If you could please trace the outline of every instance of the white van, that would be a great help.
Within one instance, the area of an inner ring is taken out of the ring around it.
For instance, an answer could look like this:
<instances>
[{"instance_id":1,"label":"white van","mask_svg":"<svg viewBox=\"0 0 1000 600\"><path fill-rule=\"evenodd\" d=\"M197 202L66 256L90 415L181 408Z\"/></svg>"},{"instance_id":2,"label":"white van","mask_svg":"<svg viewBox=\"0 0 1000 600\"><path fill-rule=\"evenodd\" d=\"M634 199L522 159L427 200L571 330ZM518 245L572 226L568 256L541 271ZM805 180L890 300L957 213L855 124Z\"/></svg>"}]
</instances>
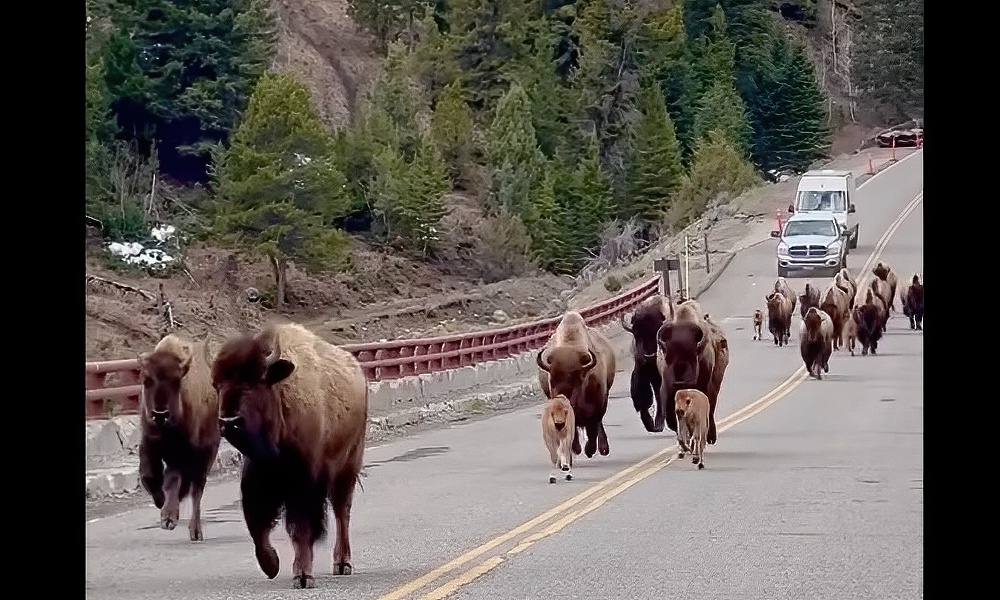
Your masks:
<instances>
[{"instance_id":1,"label":"white van","mask_svg":"<svg viewBox=\"0 0 1000 600\"><path fill-rule=\"evenodd\" d=\"M859 225L853 216L855 212L856 185L853 172L847 171L825 169L823 170L811 170L802 175L796 191L795 202L788 207L788 212L793 214L803 212L830 212L834 214L842 231L850 231L848 249L857 249L859 234Z\"/></svg>"}]
</instances>

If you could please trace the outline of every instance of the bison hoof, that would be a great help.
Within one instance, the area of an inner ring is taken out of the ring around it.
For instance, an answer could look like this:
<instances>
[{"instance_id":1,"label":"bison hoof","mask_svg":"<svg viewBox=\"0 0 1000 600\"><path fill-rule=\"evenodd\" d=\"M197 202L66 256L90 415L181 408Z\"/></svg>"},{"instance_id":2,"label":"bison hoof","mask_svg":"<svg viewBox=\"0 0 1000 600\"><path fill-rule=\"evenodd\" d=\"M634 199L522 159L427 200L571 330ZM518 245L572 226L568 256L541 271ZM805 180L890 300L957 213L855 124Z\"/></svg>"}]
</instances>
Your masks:
<instances>
[{"instance_id":1,"label":"bison hoof","mask_svg":"<svg viewBox=\"0 0 1000 600\"><path fill-rule=\"evenodd\" d=\"M921 325L917 325L916 328L916 330L922 330L922 326Z\"/></svg>"},{"instance_id":2,"label":"bison hoof","mask_svg":"<svg viewBox=\"0 0 1000 600\"><path fill-rule=\"evenodd\" d=\"M165 511L161 511L160 527L165 530L173 530L177 526L179 519L177 512L172 512L164 510Z\"/></svg>"},{"instance_id":3,"label":"bison hoof","mask_svg":"<svg viewBox=\"0 0 1000 600\"><path fill-rule=\"evenodd\" d=\"M699 464L699 460L698 456L694 455L692 455L692 464Z\"/></svg>"},{"instance_id":4,"label":"bison hoof","mask_svg":"<svg viewBox=\"0 0 1000 600\"><path fill-rule=\"evenodd\" d=\"M341 575L352 575L353 571L353 567L350 563L344 562L335 565L334 573Z\"/></svg>"},{"instance_id":5,"label":"bison hoof","mask_svg":"<svg viewBox=\"0 0 1000 600\"><path fill-rule=\"evenodd\" d=\"M551 484L555 484L557 480L555 476L550 475L548 479L549 483Z\"/></svg>"},{"instance_id":6,"label":"bison hoof","mask_svg":"<svg viewBox=\"0 0 1000 600\"><path fill-rule=\"evenodd\" d=\"M313 576L303 574L293 578L293 589L310 589L315 588L315 580Z\"/></svg>"},{"instance_id":7,"label":"bison hoof","mask_svg":"<svg viewBox=\"0 0 1000 600\"><path fill-rule=\"evenodd\" d=\"M678 457L679 459L683 459L685 455L686 454L682 451L678 453Z\"/></svg>"},{"instance_id":8,"label":"bison hoof","mask_svg":"<svg viewBox=\"0 0 1000 600\"><path fill-rule=\"evenodd\" d=\"M705 468L705 467L704 463L699 463L698 465L698 469L701 470Z\"/></svg>"},{"instance_id":9,"label":"bison hoof","mask_svg":"<svg viewBox=\"0 0 1000 600\"><path fill-rule=\"evenodd\" d=\"M204 535L201 526L189 525L189 535L191 541L204 541Z\"/></svg>"},{"instance_id":10,"label":"bison hoof","mask_svg":"<svg viewBox=\"0 0 1000 600\"><path fill-rule=\"evenodd\" d=\"M279 571L280 563L278 555L276 551L273 547L268 547L261 549L257 549L255 553L259 565L263 572L269 579L273 579L278 575Z\"/></svg>"},{"instance_id":11,"label":"bison hoof","mask_svg":"<svg viewBox=\"0 0 1000 600\"><path fill-rule=\"evenodd\" d=\"M565 476L565 480L567 481L571 481L573 480L573 476L572 473L567 473Z\"/></svg>"},{"instance_id":12,"label":"bison hoof","mask_svg":"<svg viewBox=\"0 0 1000 600\"><path fill-rule=\"evenodd\" d=\"M602 456L608 456L610 451L610 449L608 445L601 445L598 449L599 454Z\"/></svg>"}]
</instances>

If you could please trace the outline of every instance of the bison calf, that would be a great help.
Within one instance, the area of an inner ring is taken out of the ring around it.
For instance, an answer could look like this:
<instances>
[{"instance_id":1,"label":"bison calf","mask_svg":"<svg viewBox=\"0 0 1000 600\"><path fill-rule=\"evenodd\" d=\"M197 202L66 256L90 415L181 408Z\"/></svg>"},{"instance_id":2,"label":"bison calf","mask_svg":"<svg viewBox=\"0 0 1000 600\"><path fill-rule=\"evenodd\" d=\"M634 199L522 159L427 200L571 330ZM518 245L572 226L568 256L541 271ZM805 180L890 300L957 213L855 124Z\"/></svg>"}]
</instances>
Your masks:
<instances>
[{"instance_id":1,"label":"bison calf","mask_svg":"<svg viewBox=\"0 0 1000 600\"><path fill-rule=\"evenodd\" d=\"M753 316L753 340L756 341L760 340L762 337L762 329L763 315L761 309L755 309Z\"/></svg>"},{"instance_id":2,"label":"bison calf","mask_svg":"<svg viewBox=\"0 0 1000 600\"><path fill-rule=\"evenodd\" d=\"M698 465L698 469L704 469L703 455L706 446L709 424L710 403L708 397L702 392L696 389L681 389L675 394L675 411L678 423L677 440L681 450L678 454L678 458L683 458L685 452L689 450L692 454L692 463Z\"/></svg>"},{"instance_id":3,"label":"bison calf","mask_svg":"<svg viewBox=\"0 0 1000 600\"><path fill-rule=\"evenodd\" d=\"M573 459L572 444L576 427L573 409L568 399L562 395L557 395L549 399L542 412L542 428L543 440L549 452L552 465L555 470L549 476L549 483L556 483L559 470L563 473L567 481L573 480L572 469Z\"/></svg>"},{"instance_id":4,"label":"bison calf","mask_svg":"<svg viewBox=\"0 0 1000 600\"><path fill-rule=\"evenodd\" d=\"M189 536L192 541L204 540L201 519L201 502L208 474L215 461L220 442L220 433L216 422L218 399L211 385L207 348L204 343L192 343L172 334L162 338L152 352L140 355L141 405L141 439L139 449L139 471L141 484L151 496L160 513L160 526L171 531L178 524L180 504L190 494L192 514L189 524Z\"/></svg>"}]
</instances>

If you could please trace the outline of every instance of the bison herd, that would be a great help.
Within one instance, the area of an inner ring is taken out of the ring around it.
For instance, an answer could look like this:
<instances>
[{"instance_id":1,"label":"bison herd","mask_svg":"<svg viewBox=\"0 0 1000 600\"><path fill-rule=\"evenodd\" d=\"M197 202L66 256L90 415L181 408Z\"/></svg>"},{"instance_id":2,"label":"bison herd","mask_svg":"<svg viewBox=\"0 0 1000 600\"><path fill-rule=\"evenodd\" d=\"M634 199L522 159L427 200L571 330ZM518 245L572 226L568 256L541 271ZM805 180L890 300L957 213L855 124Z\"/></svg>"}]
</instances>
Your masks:
<instances>
[{"instance_id":1,"label":"bison herd","mask_svg":"<svg viewBox=\"0 0 1000 600\"><path fill-rule=\"evenodd\" d=\"M280 559L269 538L281 514L294 551L292 567L294 587L313 588L313 546L326 534L327 503L332 506L336 529L332 561L335 574L351 575L350 518L353 496L362 468L368 417L368 388L363 370L354 356L297 324L279 324L228 340L212 359L206 345L169 335L139 358L142 390L141 410L140 481L160 511L160 527L173 530L178 523L180 502L191 498L190 540L202 540L201 499L222 437L243 455L239 499L258 565L269 579L278 576ZM705 446L717 443L716 406L730 356L726 334L693 299L676 303L659 294L642 302L620 325L632 336L633 362L629 393L644 428L650 432L675 431L681 458L687 451L701 470ZM615 351L605 335L587 324L578 312L568 311L536 358L539 384L547 400L542 412L543 439L555 470L548 476L551 484L561 477L571 481L574 455L610 454L610 445L603 421L616 371ZM792 316L797 304L801 314L800 351L809 374L821 380L833 351L845 343L853 356L856 342L862 355L875 354L893 307L899 281L888 266L879 262L870 285L860 289L845 268L822 293L810 283L797 296L782 277L766 297L767 326L777 347L790 342ZM898 296L912 329L923 329L923 285L916 274ZM760 339L764 314L754 311L754 340ZM587 438L581 449L581 429Z\"/></svg>"}]
</instances>

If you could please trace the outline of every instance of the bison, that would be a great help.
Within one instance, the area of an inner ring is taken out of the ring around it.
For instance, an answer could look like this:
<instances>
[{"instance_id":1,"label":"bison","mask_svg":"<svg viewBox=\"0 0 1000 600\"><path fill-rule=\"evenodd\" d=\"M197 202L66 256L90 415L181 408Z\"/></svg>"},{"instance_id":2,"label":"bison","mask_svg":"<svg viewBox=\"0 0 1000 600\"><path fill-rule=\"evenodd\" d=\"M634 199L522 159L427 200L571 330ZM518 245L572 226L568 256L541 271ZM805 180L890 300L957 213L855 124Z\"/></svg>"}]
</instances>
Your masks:
<instances>
[{"instance_id":1,"label":"bison","mask_svg":"<svg viewBox=\"0 0 1000 600\"><path fill-rule=\"evenodd\" d=\"M850 317L849 308L849 301L846 293L833 282L827 289L820 304L819 309L826 313L830 316L834 328L833 335L833 341L834 349L839 349L841 346L841 341L844 323Z\"/></svg>"},{"instance_id":2,"label":"bison","mask_svg":"<svg viewBox=\"0 0 1000 600\"><path fill-rule=\"evenodd\" d=\"M882 322L882 332L887 331L887 325L889 317L889 310L891 299L890 287L888 283L876 277L870 284L870 291L881 300L881 304L883 309L881 314Z\"/></svg>"},{"instance_id":3,"label":"bison","mask_svg":"<svg viewBox=\"0 0 1000 600\"><path fill-rule=\"evenodd\" d=\"M219 396L219 426L224 437L245 456L240 484L242 510L260 568L271 580L279 573L279 557L269 538L283 507L285 526L293 547L293 587L314 588L313 546L326 535L326 504L331 502L336 523L336 539L333 551L333 569L336 574L351 575L352 569L349 527L353 497L363 463L368 413L368 388L364 372L352 354L325 341L297 323L267 326L254 335L244 335L225 342L212 365L212 382Z\"/></svg>"},{"instance_id":4,"label":"bison","mask_svg":"<svg viewBox=\"0 0 1000 600\"><path fill-rule=\"evenodd\" d=\"M810 307L819 307L820 303L820 292L818 288L811 283L806 283L803 294L799 295L800 314L803 319Z\"/></svg>"},{"instance_id":5,"label":"bison","mask_svg":"<svg viewBox=\"0 0 1000 600\"><path fill-rule=\"evenodd\" d=\"M707 436L709 421L710 403L706 395L697 389L683 389L678 391L675 397L675 410L678 423L677 439L680 450L677 458L683 458L686 451L690 451L692 455L692 463L697 465L698 470L705 468L703 457Z\"/></svg>"},{"instance_id":6,"label":"bison","mask_svg":"<svg viewBox=\"0 0 1000 600\"><path fill-rule=\"evenodd\" d=\"M573 409L566 396L558 395L550 399L543 409L541 417L543 440L549 452L551 462L555 470L549 474L549 483L554 484L557 480L557 470L562 471L567 481L571 481L573 477L572 472L573 455L571 451L572 442L576 429Z\"/></svg>"},{"instance_id":7,"label":"bison","mask_svg":"<svg viewBox=\"0 0 1000 600\"><path fill-rule=\"evenodd\" d=\"M924 313L924 287L918 274L914 274L912 278L911 283L901 294L901 302L904 315L909 318L910 326L911 330L922 330L922 321Z\"/></svg>"},{"instance_id":8,"label":"bison","mask_svg":"<svg viewBox=\"0 0 1000 600\"><path fill-rule=\"evenodd\" d=\"M677 307L673 321L665 323L657 333L657 340L661 353L658 358L662 381L659 400L665 404L663 409L669 429L676 432L675 396L678 390L691 388L701 390L710 400L710 421L707 439L709 444L716 444L717 438L715 412L726 369L729 363L729 351L727 338L721 328L703 317L704 313L696 301L690 300Z\"/></svg>"},{"instance_id":9,"label":"bison","mask_svg":"<svg viewBox=\"0 0 1000 600\"><path fill-rule=\"evenodd\" d=\"M767 303L769 331L773 337L774 345L781 347L788 344L790 337L790 332L793 310L792 304L786 296L780 292L776 291L765 297Z\"/></svg>"},{"instance_id":10,"label":"bison","mask_svg":"<svg viewBox=\"0 0 1000 600\"><path fill-rule=\"evenodd\" d=\"M608 396L614 381L616 365L613 347L601 332L588 326L579 312L567 311L545 346L537 355L536 360L539 371L539 384L546 397L551 398L558 395L566 396L573 407L576 427L573 438L573 454L580 454L579 428L583 428L587 436L585 454L590 459L597 450L603 456L609 455L609 445L603 421L608 405Z\"/></svg>"},{"instance_id":11,"label":"bison","mask_svg":"<svg viewBox=\"0 0 1000 600\"><path fill-rule=\"evenodd\" d=\"M774 284L772 291L780 293L788 299L791 305L791 311L794 312L797 301L797 296L791 289L784 277L779 277Z\"/></svg>"},{"instance_id":12,"label":"bison","mask_svg":"<svg viewBox=\"0 0 1000 600\"><path fill-rule=\"evenodd\" d=\"M845 320L842 335L842 345L845 345L849 351L851 356L855 355L856 342L857 338L857 328L856 323L853 317L853 308L850 312L850 317Z\"/></svg>"},{"instance_id":13,"label":"bison","mask_svg":"<svg viewBox=\"0 0 1000 600\"><path fill-rule=\"evenodd\" d=\"M814 307L810 307L806 314L800 327L800 353L809 374L819 380L822 380L822 372L829 372L829 359L833 350L834 326L833 321L827 313Z\"/></svg>"},{"instance_id":14,"label":"bison","mask_svg":"<svg viewBox=\"0 0 1000 600\"><path fill-rule=\"evenodd\" d=\"M623 329L632 335L634 361L630 385L630 393L633 404L646 431L651 432L662 432L664 424L663 405L659 398L661 379L657 366L657 348L656 335L663 323L673 319L674 306L670 299L658 294L642 302L636 309L631 318L627 320L623 314L620 318ZM650 415L649 410L656 399L656 415L655 419Z\"/></svg>"},{"instance_id":15,"label":"bison","mask_svg":"<svg viewBox=\"0 0 1000 600\"><path fill-rule=\"evenodd\" d=\"M881 262L879 262L872 270L873 274L888 285L888 297L882 299L886 301L887 310L895 311L894 303L898 285L898 278L888 265Z\"/></svg>"},{"instance_id":16,"label":"bison","mask_svg":"<svg viewBox=\"0 0 1000 600\"><path fill-rule=\"evenodd\" d=\"M753 319L753 341L759 341L762 337L762 330L763 314L760 309L755 309L752 319Z\"/></svg>"},{"instance_id":17,"label":"bison","mask_svg":"<svg viewBox=\"0 0 1000 600\"><path fill-rule=\"evenodd\" d=\"M848 305L848 309L850 310L854 308L857 292L858 292L856 283L851 276L849 271L847 268L843 268L836 274L834 282L837 286L847 294L849 304Z\"/></svg>"},{"instance_id":18,"label":"bison","mask_svg":"<svg viewBox=\"0 0 1000 600\"><path fill-rule=\"evenodd\" d=\"M883 319L882 314L886 312L882 300L869 289L864 303L858 306L853 310L852 317L857 329L857 339L861 347L861 356L867 356L870 351L874 356L877 352L877 346L883 332L882 327Z\"/></svg>"},{"instance_id":19,"label":"bison","mask_svg":"<svg viewBox=\"0 0 1000 600\"><path fill-rule=\"evenodd\" d=\"M208 350L206 343L190 342L170 333L159 341L151 352L140 355L141 407L141 439L139 447L139 471L141 484L151 496L160 513L160 527L171 531L178 524L180 503L187 497L191 497L192 513L189 523L189 536L192 541L204 540L201 518L201 503L209 472L216 459L221 437L217 423L218 399L211 385Z\"/></svg>"}]
</instances>

